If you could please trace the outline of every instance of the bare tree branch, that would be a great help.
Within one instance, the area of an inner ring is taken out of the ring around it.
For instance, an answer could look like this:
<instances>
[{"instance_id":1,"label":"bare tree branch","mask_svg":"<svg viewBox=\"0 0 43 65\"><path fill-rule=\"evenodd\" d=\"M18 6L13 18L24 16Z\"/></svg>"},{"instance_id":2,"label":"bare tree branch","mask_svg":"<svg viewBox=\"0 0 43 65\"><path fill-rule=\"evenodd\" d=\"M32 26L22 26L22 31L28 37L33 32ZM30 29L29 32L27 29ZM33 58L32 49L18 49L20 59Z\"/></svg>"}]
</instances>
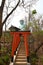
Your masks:
<instances>
[{"instance_id":1,"label":"bare tree branch","mask_svg":"<svg viewBox=\"0 0 43 65\"><path fill-rule=\"evenodd\" d=\"M13 10L9 13L3 22L2 25L2 27L8 18L13 12L17 7L19 5L20 1L21 0L19 0L17 4Z\"/></svg>"},{"instance_id":2,"label":"bare tree branch","mask_svg":"<svg viewBox=\"0 0 43 65\"><path fill-rule=\"evenodd\" d=\"M2 0L1 9L2 7L2 13L3 11L4 5L6 0Z\"/></svg>"},{"instance_id":3,"label":"bare tree branch","mask_svg":"<svg viewBox=\"0 0 43 65\"><path fill-rule=\"evenodd\" d=\"M37 53L40 48L41 46L42 48L43 43L41 43L37 49L36 48L35 53Z\"/></svg>"}]
</instances>

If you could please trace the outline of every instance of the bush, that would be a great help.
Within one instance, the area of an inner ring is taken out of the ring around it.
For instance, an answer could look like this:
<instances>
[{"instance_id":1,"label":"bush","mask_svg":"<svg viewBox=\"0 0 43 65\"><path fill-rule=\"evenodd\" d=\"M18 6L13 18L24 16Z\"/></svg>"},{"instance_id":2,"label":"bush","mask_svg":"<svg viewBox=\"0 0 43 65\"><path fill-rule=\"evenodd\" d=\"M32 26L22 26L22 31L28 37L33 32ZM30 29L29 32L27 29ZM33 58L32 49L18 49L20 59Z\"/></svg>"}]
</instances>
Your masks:
<instances>
[{"instance_id":1,"label":"bush","mask_svg":"<svg viewBox=\"0 0 43 65\"><path fill-rule=\"evenodd\" d=\"M30 58L31 64L32 65L36 65L36 60L37 62L38 58L36 54L37 53L31 53L30 57L31 59Z\"/></svg>"},{"instance_id":2,"label":"bush","mask_svg":"<svg viewBox=\"0 0 43 65\"><path fill-rule=\"evenodd\" d=\"M0 65L4 65L4 63L1 57L0 58Z\"/></svg>"},{"instance_id":3,"label":"bush","mask_svg":"<svg viewBox=\"0 0 43 65\"><path fill-rule=\"evenodd\" d=\"M6 56L0 57L0 65L9 65L9 62L10 60L8 55L4 55Z\"/></svg>"},{"instance_id":4,"label":"bush","mask_svg":"<svg viewBox=\"0 0 43 65\"><path fill-rule=\"evenodd\" d=\"M43 63L43 56L41 56L40 58L42 65Z\"/></svg>"}]
</instances>

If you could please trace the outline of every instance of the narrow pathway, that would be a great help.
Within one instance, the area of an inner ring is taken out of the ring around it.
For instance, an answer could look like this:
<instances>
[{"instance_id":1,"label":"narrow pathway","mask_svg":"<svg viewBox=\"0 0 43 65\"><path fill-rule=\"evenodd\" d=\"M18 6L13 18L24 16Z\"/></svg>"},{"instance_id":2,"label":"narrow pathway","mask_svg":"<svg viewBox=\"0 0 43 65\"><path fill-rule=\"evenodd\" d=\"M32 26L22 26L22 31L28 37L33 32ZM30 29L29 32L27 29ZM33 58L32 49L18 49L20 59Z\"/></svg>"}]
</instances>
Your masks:
<instances>
[{"instance_id":1,"label":"narrow pathway","mask_svg":"<svg viewBox=\"0 0 43 65\"><path fill-rule=\"evenodd\" d=\"M26 56L25 47L23 43L21 43L21 45L16 58L14 65L27 65L27 60Z\"/></svg>"}]
</instances>

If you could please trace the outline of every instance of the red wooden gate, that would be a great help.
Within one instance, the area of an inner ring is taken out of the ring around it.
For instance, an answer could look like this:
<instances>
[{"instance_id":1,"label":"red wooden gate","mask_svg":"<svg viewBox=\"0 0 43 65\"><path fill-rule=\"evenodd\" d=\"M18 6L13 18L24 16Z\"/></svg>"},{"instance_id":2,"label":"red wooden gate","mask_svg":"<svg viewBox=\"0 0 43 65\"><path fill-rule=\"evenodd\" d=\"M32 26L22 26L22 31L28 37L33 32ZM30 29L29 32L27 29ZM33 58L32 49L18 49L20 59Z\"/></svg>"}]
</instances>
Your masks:
<instances>
[{"instance_id":1,"label":"red wooden gate","mask_svg":"<svg viewBox=\"0 0 43 65\"><path fill-rule=\"evenodd\" d=\"M29 45L27 37L28 39L28 37L31 33L28 31L14 31L16 32L11 32L11 35L13 35L13 39L12 46L12 54L11 52L12 57L13 57L19 44L20 44L20 35L22 35L24 39L24 43L26 52L27 62L29 62L29 55L30 51L29 50Z\"/></svg>"}]
</instances>

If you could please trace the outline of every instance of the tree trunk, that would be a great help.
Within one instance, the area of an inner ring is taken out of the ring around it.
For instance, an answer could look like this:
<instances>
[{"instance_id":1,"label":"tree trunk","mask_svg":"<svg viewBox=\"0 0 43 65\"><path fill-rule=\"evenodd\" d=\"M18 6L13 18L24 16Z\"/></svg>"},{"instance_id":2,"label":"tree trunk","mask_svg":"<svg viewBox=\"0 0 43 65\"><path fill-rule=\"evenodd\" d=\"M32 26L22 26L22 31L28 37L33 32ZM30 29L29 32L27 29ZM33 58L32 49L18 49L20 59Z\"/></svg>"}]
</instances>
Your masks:
<instances>
[{"instance_id":1,"label":"tree trunk","mask_svg":"<svg viewBox=\"0 0 43 65\"><path fill-rule=\"evenodd\" d=\"M9 16L14 12L12 11L15 11L18 6L20 2L20 0L18 2L14 8L7 16L3 22L2 24L2 17L4 6L6 0L2 0L2 3L0 7L0 39L2 35L2 30L3 26L7 20Z\"/></svg>"},{"instance_id":2,"label":"tree trunk","mask_svg":"<svg viewBox=\"0 0 43 65\"><path fill-rule=\"evenodd\" d=\"M2 25L0 25L0 39L2 35Z\"/></svg>"},{"instance_id":3,"label":"tree trunk","mask_svg":"<svg viewBox=\"0 0 43 65\"><path fill-rule=\"evenodd\" d=\"M2 17L4 5L6 0L2 0L2 2L0 8L0 39L2 35L2 27L3 29L2 22Z\"/></svg>"},{"instance_id":4,"label":"tree trunk","mask_svg":"<svg viewBox=\"0 0 43 65\"><path fill-rule=\"evenodd\" d=\"M0 39L2 35L2 8L0 6Z\"/></svg>"}]
</instances>

